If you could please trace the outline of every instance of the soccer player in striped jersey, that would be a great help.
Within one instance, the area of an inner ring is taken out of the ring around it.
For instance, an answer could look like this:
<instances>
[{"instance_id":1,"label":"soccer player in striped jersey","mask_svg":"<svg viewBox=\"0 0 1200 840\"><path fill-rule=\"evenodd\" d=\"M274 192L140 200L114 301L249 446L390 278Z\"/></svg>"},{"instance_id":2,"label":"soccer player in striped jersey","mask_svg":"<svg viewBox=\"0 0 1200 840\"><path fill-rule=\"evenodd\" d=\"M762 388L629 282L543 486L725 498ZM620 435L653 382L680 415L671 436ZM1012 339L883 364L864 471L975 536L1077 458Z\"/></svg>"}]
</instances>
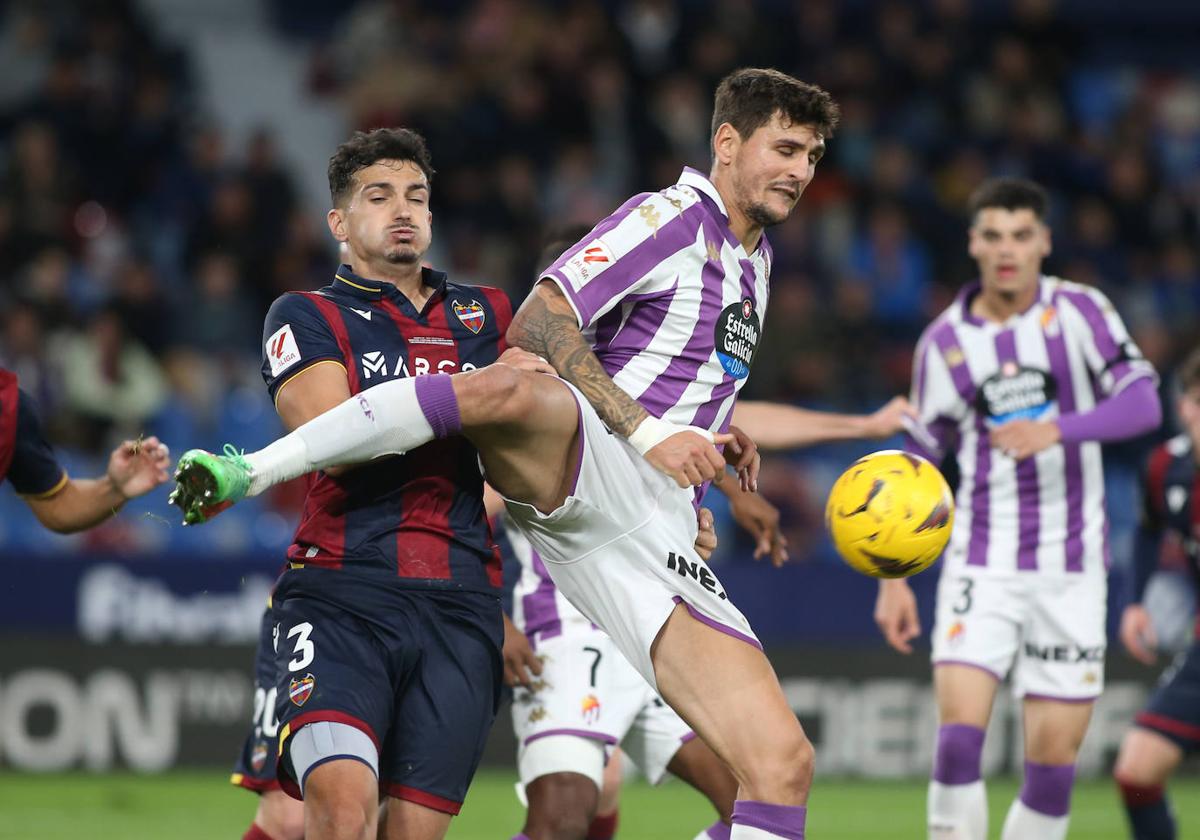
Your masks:
<instances>
[{"instance_id":1,"label":"soccer player in striped jersey","mask_svg":"<svg viewBox=\"0 0 1200 840\"><path fill-rule=\"evenodd\" d=\"M22 498L42 525L57 533L72 533L94 527L117 513L129 499L144 495L168 480L169 452L154 436L141 441L125 440L111 452L105 475L94 479L71 478L59 464L43 435L42 426L31 398L20 388L17 374L0 367L0 482L7 480Z\"/></svg>"},{"instance_id":2,"label":"soccer player in striped jersey","mask_svg":"<svg viewBox=\"0 0 1200 840\"><path fill-rule=\"evenodd\" d=\"M1135 658L1147 664L1154 663L1156 641L1149 613L1142 605L1146 587L1159 562L1167 536L1187 557L1194 581L1200 573L1200 350L1193 351L1179 369L1176 405L1184 432L1155 449L1150 457L1143 482L1143 515L1135 550L1131 599L1122 616L1120 635L1125 647ZM1197 639L1163 675L1163 681L1122 741L1114 771L1135 840L1174 840L1179 835L1164 786L1185 755L1194 754L1200 746L1200 627L1197 623Z\"/></svg>"},{"instance_id":3,"label":"soccer player in striped jersey","mask_svg":"<svg viewBox=\"0 0 1200 840\"><path fill-rule=\"evenodd\" d=\"M1146 434L1161 421L1155 372L1132 341L1118 314L1099 290L1042 274L1041 265L1051 249L1044 190L1023 179L1001 178L984 182L970 199L969 251L981 275L922 334L915 353L912 402L919 416L908 447L936 462L953 455L961 474L953 533L942 566L931 647L940 726L928 799L928 828L930 840L985 840L988 810L980 770L984 734L999 683L1011 672L1014 694L1024 702L1025 781L1005 820L1002 840L1060 840L1066 836L1075 759L1103 680L1107 570L1110 562L1100 444ZM920 630L913 592L903 580L881 582L875 617L889 644L906 654Z\"/></svg>"},{"instance_id":4,"label":"soccer player in striped jersey","mask_svg":"<svg viewBox=\"0 0 1200 840\"><path fill-rule=\"evenodd\" d=\"M747 487L756 483L758 457L751 441L729 426L736 395L747 375L759 340L772 257L763 229L786 220L812 178L838 114L828 93L774 70L742 69L723 79L715 98L710 175L687 169L673 187L632 198L548 270L513 321L509 341L551 364L562 380L499 363L477 371L394 380L359 394L258 452L236 459L189 452L181 459L176 500L197 523L226 505L300 473L415 449L435 439L463 434L478 448L489 482L506 497L509 516L540 552L556 584L577 609L607 632L623 655L729 767L740 785L731 838L803 838L814 754L752 629L695 548L696 504L709 482L731 462Z\"/></svg>"}]
</instances>

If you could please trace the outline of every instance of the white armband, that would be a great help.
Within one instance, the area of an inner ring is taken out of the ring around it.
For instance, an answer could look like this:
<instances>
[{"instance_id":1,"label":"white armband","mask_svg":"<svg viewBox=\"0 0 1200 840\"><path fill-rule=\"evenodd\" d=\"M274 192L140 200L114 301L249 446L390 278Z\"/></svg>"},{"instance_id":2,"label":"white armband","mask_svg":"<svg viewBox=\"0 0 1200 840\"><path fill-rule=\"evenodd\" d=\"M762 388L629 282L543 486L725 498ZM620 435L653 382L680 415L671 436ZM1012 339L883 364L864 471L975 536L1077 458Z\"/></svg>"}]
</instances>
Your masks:
<instances>
[{"instance_id":1,"label":"white armband","mask_svg":"<svg viewBox=\"0 0 1200 840\"><path fill-rule=\"evenodd\" d=\"M710 430L688 425L679 425L648 415L628 437L628 442L643 456L650 450L667 438L684 431L692 431L712 442L715 438Z\"/></svg>"}]
</instances>

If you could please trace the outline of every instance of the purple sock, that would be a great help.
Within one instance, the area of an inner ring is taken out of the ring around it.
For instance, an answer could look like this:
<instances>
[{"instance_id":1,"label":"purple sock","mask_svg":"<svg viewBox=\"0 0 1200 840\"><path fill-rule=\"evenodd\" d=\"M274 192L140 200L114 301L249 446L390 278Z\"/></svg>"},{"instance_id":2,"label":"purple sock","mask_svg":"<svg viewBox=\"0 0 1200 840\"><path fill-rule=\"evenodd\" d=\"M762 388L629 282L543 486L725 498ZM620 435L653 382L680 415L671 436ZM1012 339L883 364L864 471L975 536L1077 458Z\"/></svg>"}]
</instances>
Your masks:
<instances>
[{"instance_id":1,"label":"purple sock","mask_svg":"<svg viewBox=\"0 0 1200 840\"><path fill-rule=\"evenodd\" d=\"M933 773L934 781L946 785L966 785L981 779L981 758L985 734L984 730L974 726L962 724L947 724L939 727Z\"/></svg>"},{"instance_id":2,"label":"purple sock","mask_svg":"<svg viewBox=\"0 0 1200 840\"><path fill-rule=\"evenodd\" d=\"M787 806L747 800L736 800L734 804L733 817L733 824L756 828L787 840L804 840L806 815L806 806Z\"/></svg>"},{"instance_id":3,"label":"purple sock","mask_svg":"<svg viewBox=\"0 0 1200 840\"><path fill-rule=\"evenodd\" d=\"M1075 771L1075 765L1044 765L1026 760L1025 765L1025 775L1019 797L1024 804L1032 810L1050 817L1063 817L1069 813L1070 801Z\"/></svg>"},{"instance_id":4,"label":"purple sock","mask_svg":"<svg viewBox=\"0 0 1200 840\"><path fill-rule=\"evenodd\" d=\"M514 836L511 840L529 840L528 836L523 833Z\"/></svg>"},{"instance_id":5,"label":"purple sock","mask_svg":"<svg viewBox=\"0 0 1200 840\"><path fill-rule=\"evenodd\" d=\"M705 831L705 836L713 840L730 840L731 827L718 820Z\"/></svg>"},{"instance_id":6,"label":"purple sock","mask_svg":"<svg viewBox=\"0 0 1200 840\"><path fill-rule=\"evenodd\" d=\"M414 389L419 405L437 438L442 438L459 433L462 427L461 417L450 374L432 374L415 377Z\"/></svg>"}]
</instances>

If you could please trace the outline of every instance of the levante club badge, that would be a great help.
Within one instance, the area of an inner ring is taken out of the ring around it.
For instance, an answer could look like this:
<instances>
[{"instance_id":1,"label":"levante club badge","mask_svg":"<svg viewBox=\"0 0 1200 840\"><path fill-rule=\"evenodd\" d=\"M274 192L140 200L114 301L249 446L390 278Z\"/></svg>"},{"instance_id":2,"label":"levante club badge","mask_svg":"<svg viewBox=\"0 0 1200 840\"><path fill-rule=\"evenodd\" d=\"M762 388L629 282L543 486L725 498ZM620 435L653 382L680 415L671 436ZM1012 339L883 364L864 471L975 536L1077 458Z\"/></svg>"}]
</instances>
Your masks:
<instances>
[{"instance_id":1,"label":"levante club badge","mask_svg":"<svg viewBox=\"0 0 1200 840\"><path fill-rule=\"evenodd\" d=\"M475 334L479 333L485 324L485 312L483 308L475 299L464 305L455 299L452 304L453 310L460 322Z\"/></svg>"},{"instance_id":2,"label":"levante club badge","mask_svg":"<svg viewBox=\"0 0 1200 840\"><path fill-rule=\"evenodd\" d=\"M299 707L303 705L312 694L315 684L315 679L310 672L301 678L293 678L290 683L289 690L289 696L292 703Z\"/></svg>"}]
</instances>

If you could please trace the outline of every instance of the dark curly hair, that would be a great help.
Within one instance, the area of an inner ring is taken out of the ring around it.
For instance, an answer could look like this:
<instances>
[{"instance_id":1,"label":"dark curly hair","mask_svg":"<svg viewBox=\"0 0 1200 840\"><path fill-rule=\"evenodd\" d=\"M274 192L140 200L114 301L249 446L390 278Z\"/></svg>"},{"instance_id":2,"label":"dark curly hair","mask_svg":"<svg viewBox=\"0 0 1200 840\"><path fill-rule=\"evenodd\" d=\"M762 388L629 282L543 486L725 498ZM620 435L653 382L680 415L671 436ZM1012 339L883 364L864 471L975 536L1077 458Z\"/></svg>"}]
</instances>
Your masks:
<instances>
[{"instance_id":1,"label":"dark curly hair","mask_svg":"<svg viewBox=\"0 0 1200 840\"><path fill-rule=\"evenodd\" d=\"M750 137L755 130L769 122L775 113L781 113L791 124L810 126L823 137L830 137L839 120L840 114L838 106L830 94L818 86L803 82L778 70L758 68L741 68L727 75L720 83L716 91L712 124L712 135L724 123L729 122L743 139Z\"/></svg>"},{"instance_id":2,"label":"dark curly hair","mask_svg":"<svg viewBox=\"0 0 1200 840\"><path fill-rule=\"evenodd\" d=\"M1049 201L1045 189L1031 180L1015 177L999 177L986 180L975 189L968 200L968 213L973 220L981 210L989 208L1000 208L1008 210L1030 209L1039 220L1044 220L1048 209Z\"/></svg>"},{"instance_id":3,"label":"dark curly hair","mask_svg":"<svg viewBox=\"0 0 1200 840\"><path fill-rule=\"evenodd\" d=\"M328 177L331 199L335 207L341 206L350 193L357 172L381 160L412 161L424 174L431 183L435 172L432 166L430 154L424 139L419 133L409 129L378 128L367 132L358 131L347 141L341 144L330 159L328 170Z\"/></svg>"}]
</instances>

